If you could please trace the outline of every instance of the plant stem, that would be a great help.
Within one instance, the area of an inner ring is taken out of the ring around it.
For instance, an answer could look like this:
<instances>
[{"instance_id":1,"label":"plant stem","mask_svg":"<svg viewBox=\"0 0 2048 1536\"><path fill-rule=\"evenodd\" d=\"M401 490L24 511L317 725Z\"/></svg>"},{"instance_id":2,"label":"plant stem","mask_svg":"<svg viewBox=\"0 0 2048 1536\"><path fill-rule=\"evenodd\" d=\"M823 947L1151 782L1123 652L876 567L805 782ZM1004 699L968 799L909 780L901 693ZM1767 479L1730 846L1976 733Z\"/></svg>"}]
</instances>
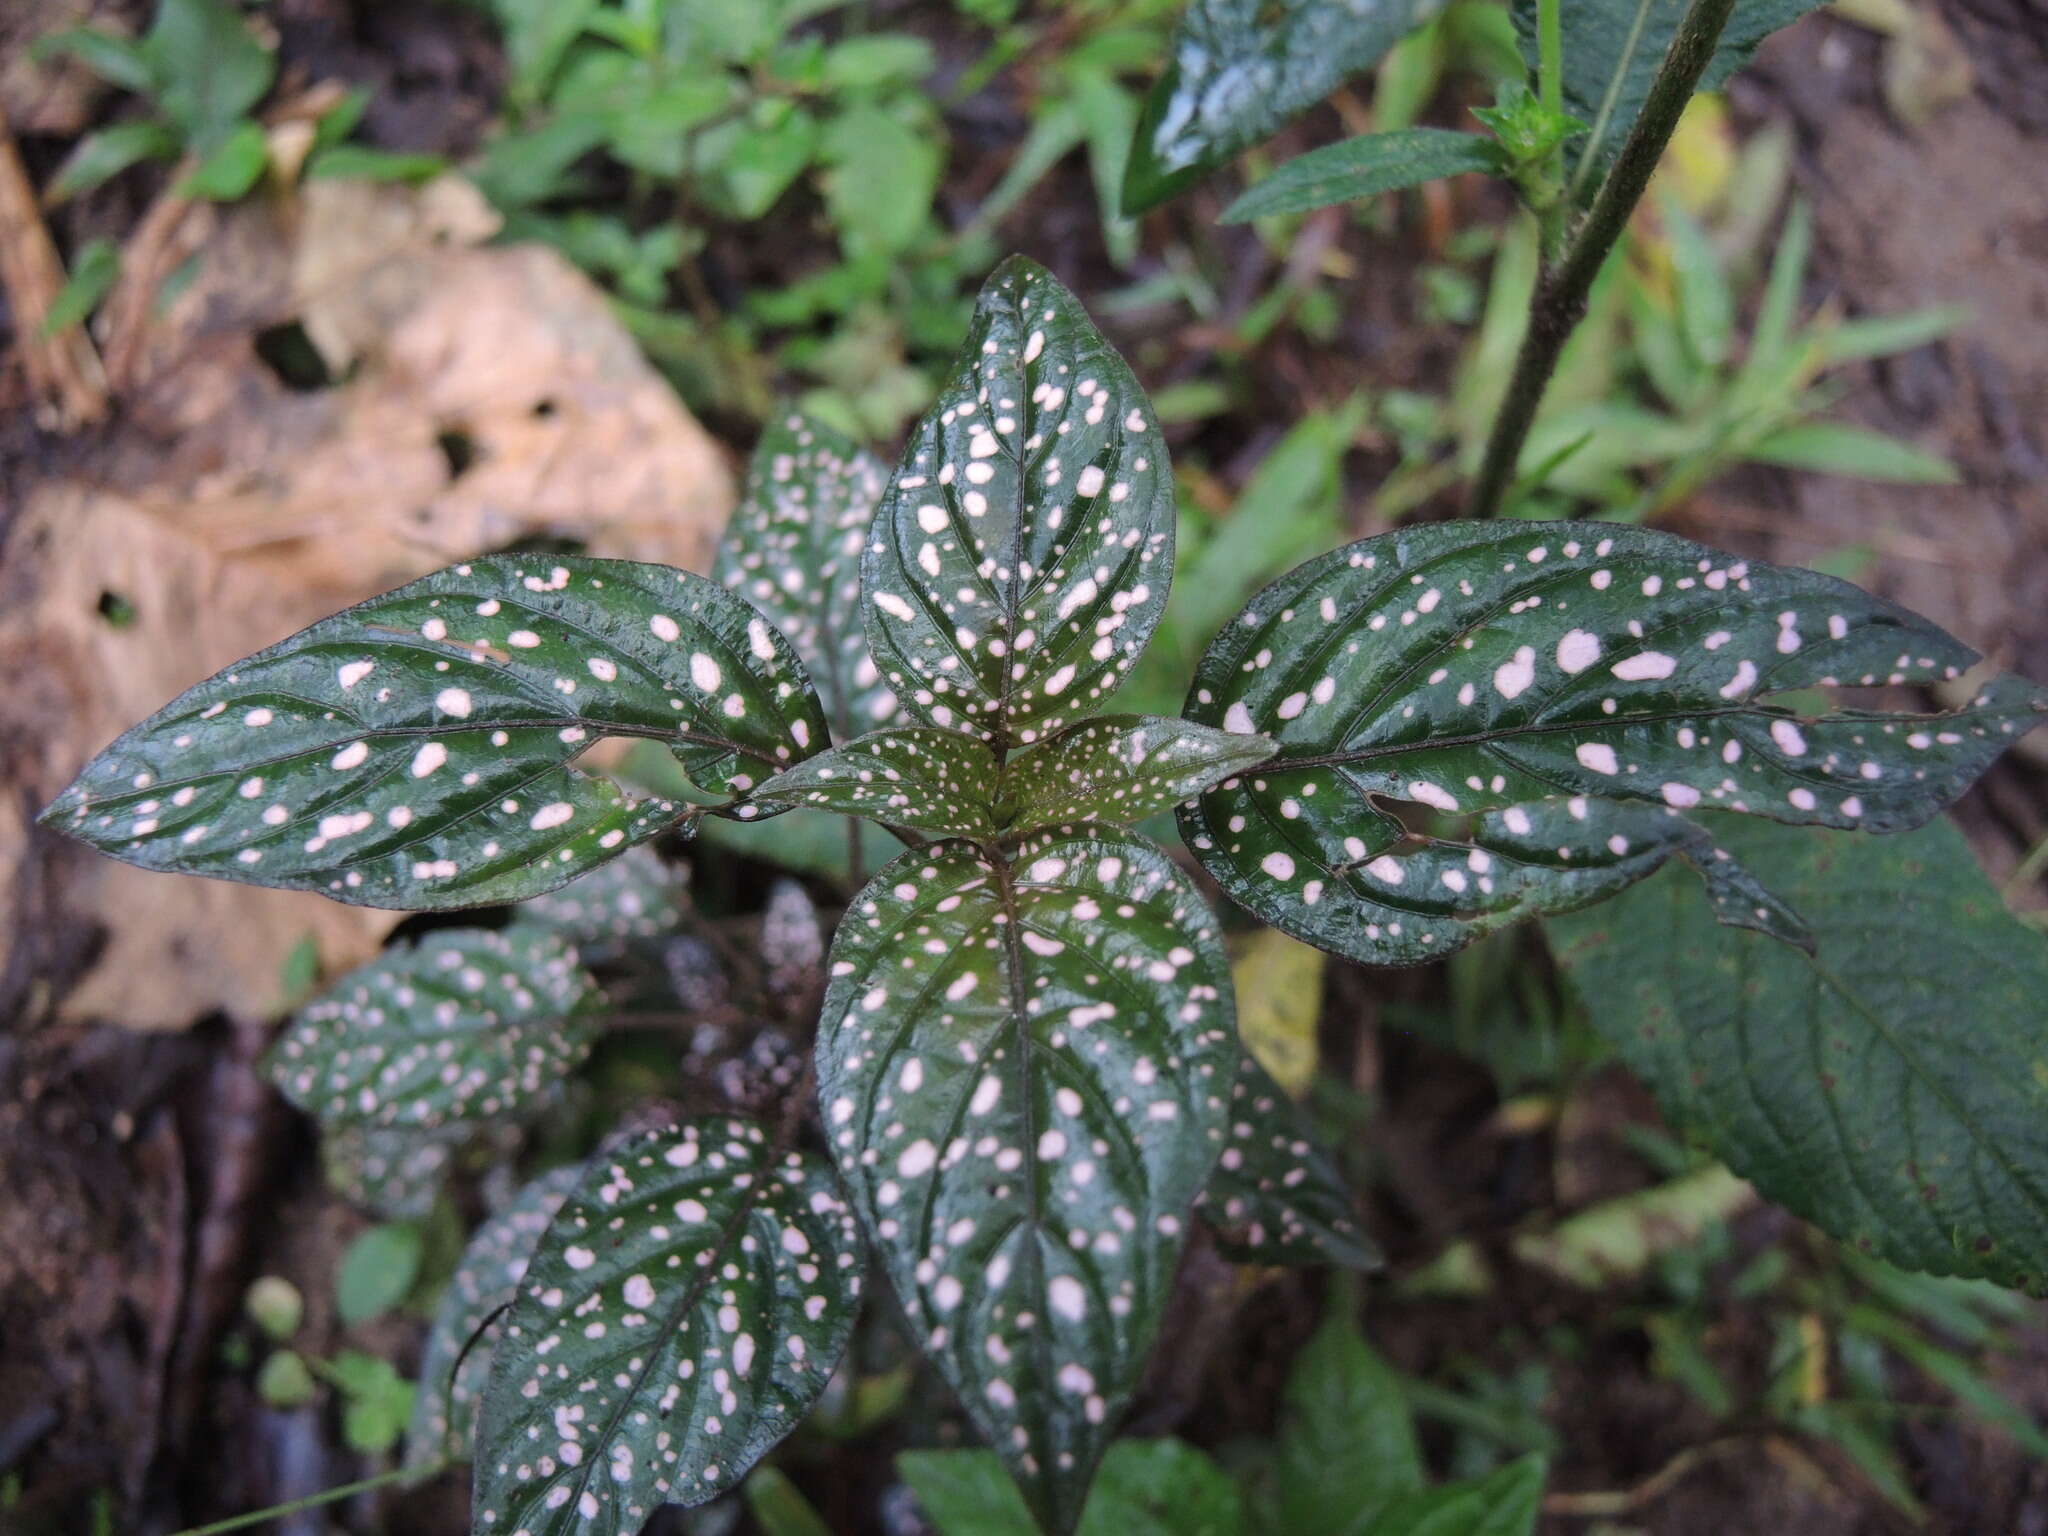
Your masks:
<instances>
[{"instance_id":1,"label":"plant stem","mask_svg":"<svg viewBox=\"0 0 2048 1536\"><path fill-rule=\"evenodd\" d=\"M243 1529L399 1482L423 1479L443 1470L439 1465L421 1468L400 1467L372 1477L336 1487L296 1500L179 1532L174 1536L212 1536Z\"/></svg>"},{"instance_id":2,"label":"plant stem","mask_svg":"<svg viewBox=\"0 0 2048 1536\"><path fill-rule=\"evenodd\" d=\"M1654 79L1642 109L1585 218L1561 259L1542 273L1532 302L1529 323L1467 508L1470 517L1497 516L1547 385L1567 339L1583 315L1591 286L1637 205L1733 11L1734 0L1693 0Z\"/></svg>"},{"instance_id":3,"label":"plant stem","mask_svg":"<svg viewBox=\"0 0 2048 1536\"><path fill-rule=\"evenodd\" d=\"M1553 112L1561 112L1563 104L1562 63L1561 0L1538 0L1539 99L1542 105Z\"/></svg>"}]
</instances>

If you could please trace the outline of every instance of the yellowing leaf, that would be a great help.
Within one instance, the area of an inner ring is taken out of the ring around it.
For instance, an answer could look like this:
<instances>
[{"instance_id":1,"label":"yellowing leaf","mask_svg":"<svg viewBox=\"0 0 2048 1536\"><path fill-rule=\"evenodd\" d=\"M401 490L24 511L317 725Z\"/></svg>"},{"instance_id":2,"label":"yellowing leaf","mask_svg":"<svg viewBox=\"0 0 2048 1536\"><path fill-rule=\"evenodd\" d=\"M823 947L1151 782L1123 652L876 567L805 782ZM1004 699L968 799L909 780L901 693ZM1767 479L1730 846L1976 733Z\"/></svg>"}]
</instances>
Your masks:
<instances>
[{"instance_id":1,"label":"yellowing leaf","mask_svg":"<svg viewBox=\"0 0 2048 1536\"><path fill-rule=\"evenodd\" d=\"M1242 945L1232 966L1237 995L1239 1035L1248 1051L1290 1096L1300 1099L1312 1082L1318 1059L1316 1032L1325 959L1323 952L1274 929L1260 929Z\"/></svg>"}]
</instances>

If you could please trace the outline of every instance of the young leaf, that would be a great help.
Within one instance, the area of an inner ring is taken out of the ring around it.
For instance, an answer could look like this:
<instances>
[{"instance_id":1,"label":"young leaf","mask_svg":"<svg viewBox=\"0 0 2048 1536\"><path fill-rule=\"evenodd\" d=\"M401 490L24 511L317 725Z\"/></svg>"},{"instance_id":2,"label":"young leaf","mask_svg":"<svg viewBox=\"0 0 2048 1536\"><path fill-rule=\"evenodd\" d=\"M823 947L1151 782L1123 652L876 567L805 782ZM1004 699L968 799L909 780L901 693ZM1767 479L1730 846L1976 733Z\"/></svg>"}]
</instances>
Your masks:
<instances>
[{"instance_id":1,"label":"young leaf","mask_svg":"<svg viewBox=\"0 0 2048 1536\"><path fill-rule=\"evenodd\" d=\"M1337 1264L1360 1270L1379 1269L1384 1258L1355 1220L1355 1202L1331 1159L1306 1126L1304 1117L1248 1052L1242 1056L1233 1089L1229 1138L1195 1210L1217 1233L1219 1250L1236 1262L1271 1265Z\"/></svg>"},{"instance_id":2,"label":"young leaf","mask_svg":"<svg viewBox=\"0 0 2048 1536\"><path fill-rule=\"evenodd\" d=\"M817 1059L820 1097L835 1152L918 1337L991 1445L1005 1460L1039 1519L1058 1532L1072 1529L1089 1479L1137 1382L1170 1286L1188 1207L1209 1173L1222 1138L1236 1047L1230 1031L1230 978L1213 918L1190 880L1154 846L1090 827L1027 838L1008 862L991 863L963 842L910 852L885 869L854 903L835 940Z\"/></svg>"},{"instance_id":3,"label":"young leaf","mask_svg":"<svg viewBox=\"0 0 2048 1536\"><path fill-rule=\"evenodd\" d=\"M405 1459L409 1466L433 1466L471 1458L477 1411L489 1375L497 1315L512 1302L541 1237L582 1174L574 1165L558 1168L527 1184L500 1210L485 1220L471 1237L439 1303L423 1349Z\"/></svg>"},{"instance_id":4,"label":"young leaf","mask_svg":"<svg viewBox=\"0 0 2048 1536\"><path fill-rule=\"evenodd\" d=\"M1990 1279L2040 1294L2048 1289L2048 1087L2037 1064L2048 1059L2048 943L2006 913L1957 831L1939 822L1895 839L1875 840L1730 826L1714 830L1810 921L1818 944L1814 958L1719 927L1694 891L1667 874L1598 909L1549 922L1552 945L1599 1030L1653 1089L1671 1120L1701 1139L1761 1191L1856 1247L1908 1268Z\"/></svg>"},{"instance_id":5,"label":"young leaf","mask_svg":"<svg viewBox=\"0 0 2048 1536\"><path fill-rule=\"evenodd\" d=\"M738 1486L750 1467L801 1420L825 1386L850 1337L862 1278L857 1231L828 1164L811 1153L776 1153L749 1122L705 1119L629 1137L594 1156L538 1246L499 1332L476 1443L475 1528L547 1536L632 1536L660 1504L702 1504Z\"/></svg>"},{"instance_id":6,"label":"young leaf","mask_svg":"<svg viewBox=\"0 0 2048 1536\"><path fill-rule=\"evenodd\" d=\"M534 926L516 925L505 930L451 929L428 934L415 944L396 946L342 979L327 995L302 1010L272 1048L269 1073L288 1099L326 1125L434 1130L458 1121L501 1117L548 1090L583 1060L595 1039L589 1017L600 999L596 984L576 962L576 951L560 938Z\"/></svg>"},{"instance_id":7,"label":"young leaf","mask_svg":"<svg viewBox=\"0 0 2048 1536\"><path fill-rule=\"evenodd\" d=\"M199 684L100 753L43 818L114 856L145 867L325 893L348 903L422 909L521 899L556 887L678 821L686 808L667 801L632 802L613 784L567 766L600 736L639 736L665 743L707 792L738 793L824 742L825 724L801 664L780 635L740 599L701 577L652 565L569 556L498 555L455 566L325 619Z\"/></svg>"},{"instance_id":8,"label":"young leaf","mask_svg":"<svg viewBox=\"0 0 2048 1536\"><path fill-rule=\"evenodd\" d=\"M1367 1536L1533 1536L1540 1515L1546 1465L1542 1456L1529 1454L1484 1477L1448 1484L1403 1496L1384 1509L1367 1529Z\"/></svg>"},{"instance_id":9,"label":"young leaf","mask_svg":"<svg viewBox=\"0 0 2048 1536\"><path fill-rule=\"evenodd\" d=\"M1346 78L1372 67L1410 30L1437 9L1429 0L1191 0L1173 37L1168 67L1146 101L1123 186L1122 212L1132 216L1166 201L1235 153L1263 139L1291 117L1325 97Z\"/></svg>"},{"instance_id":10,"label":"young leaf","mask_svg":"<svg viewBox=\"0 0 2048 1536\"><path fill-rule=\"evenodd\" d=\"M1369 134L1316 149L1291 159L1238 197L1221 216L1222 223L1243 223L1263 216L1304 212L1468 172L1499 174L1506 165L1497 142L1481 135L1430 128L1412 128L1393 132Z\"/></svg>"},{"instance_id":11,"label":"young leaf","mask_svg":"<svg viewBox=\"0 0 2048 1536\"><path fill-rule=\"evenodd\" d=\"M1239 1493L1229 1477L1204 1453L1176 1439L1118 1441L1104 1458L1077 1528L1077 1536L1236 1536L1243 1526ZM897 1467L939 1536L1037 1536L1038 1528L995 1453L978 1450L904 1452L897 1457Z\"/></svg>"},{"instance_id":12,"label":"young leaf","mask_svg":"<svg viewBox=\"0 0 2048 1536\"><path fill-rule=\"evenodd\" d=\"M208 155L265 96L276 74L276 55L257 40L233 0L159 0L154 21L143 43L158 87L156 99L165 116L178 128L188 150L202 156Z\"/></svg>"},{"instance_id":13,"label":"young leaf","mask_svg":"<svg viewBox=\"0 0 2048 1536\"><path fill-rule=\"evenodd\" d=\"M522 903L518 916L524 921L557 933L576 946L579 956L588 963L603 964L622 958L629 950L672 934L683 924L691 876L687 866L667 864L651 847L636 848L559 889Z\"/></svg>"},{"instance_id":14,"label":"young leaf","mask_svg":"<svg viewBox=\"0 0 2048 1536\"><path fill-rule=\"evenodd\" d=\"M1235 734L1175 718L1121 715L1100 717L1076 724L1020 754L1004 772L999 817L1002 825L1020 832L1079 820L1128 825L1175 806L1271 755L1275 745L1264 737Z\"/></svg>"},{"instance_id":15,"label":"young leaf","mask_svg":"<svg viewBox=\"0 0 2048 1536\"><path fill-rule=\"evenodd\" d=\"M1172 567L1175 516L1171 476L1159 428L1134 377L1064 287L1036 264L1015 257L1000 266L981 292L966 349L933 409L915 428L873 525L862 567L864 619L873 656L907 710L925 723L976 734L1004 751L1053 732L1111 692L1143 648L1164 609Z\"/></svg>"},{"instance_id":16,"label":"young leaf","mask_svg":"<svg viewBox=\"0 0 2048 1536\"><path fill-rule=\"evenodd\" d=\"M354 1327L384 1314L405 1298L418 1276L423 1250L423 1236L417 1225L394 1221L365 1229L346 1249L335 1275L336 1315L344 1327Z\"/></svg>"},{"instance_id":17,"label":"young leaf","mask_svg":"<svg viewBox=\"0 0 2048 1536\"><path fill-rule=\"evenodd\" d=\"M766 781L754 795L755 802L769 807L805 807L863 817L936 835L982 840L994 835L995 825L990 799L999 775L993 755L980 739L932 726L880 730L819 754Z\"/></svg>"},{"instance_id":18,"label":"young leaf","mask_svg":"<svg viewBox=\"0 0 2048 1536\"><path fill-rule=\"evenodd\" d=\"M1713 880L1724 916L1797 938L1797 922L1668 810L1731 808L1785 821L1891 831L1920 824L1961 793L2007 745L2048 712L2048 691L2008 676L1991 681L1966 707L1939 716L1838 710L1812 719L1766 701L1784 690L1952 680L1977 658L1928 621L1817 573L1740 561L1655 531L1568 523L1431 525L1366 540L1304 565L1268 588L1210 646L1190 695L1190 718L1279 740L1275 761L1206 795L1182 817L1188 844L1231 895L1286 932L1368 963L1410 963L1446 952L1516 915L1580 905L1647 873L1674 850L1697 858ZM1412 837L1384 801L1479 818L1470 837Z\"/></svg>"},{"instance_id":19,"label":"young leaf","mask_svg":"<svg viewBox=\"0 0 2048 1536\"><path fill-rule=\"evenodd\" d=\"M868 452L809 418L791 413L766 427L751 462L744 499L725 532L713 571L713 577L751 602L782 632L808 664L835 741L842 742L898 718L898 704L868 655L866 636L859 619L861 548L888 478L885 467Z\"/></svg>"}]
</instances>

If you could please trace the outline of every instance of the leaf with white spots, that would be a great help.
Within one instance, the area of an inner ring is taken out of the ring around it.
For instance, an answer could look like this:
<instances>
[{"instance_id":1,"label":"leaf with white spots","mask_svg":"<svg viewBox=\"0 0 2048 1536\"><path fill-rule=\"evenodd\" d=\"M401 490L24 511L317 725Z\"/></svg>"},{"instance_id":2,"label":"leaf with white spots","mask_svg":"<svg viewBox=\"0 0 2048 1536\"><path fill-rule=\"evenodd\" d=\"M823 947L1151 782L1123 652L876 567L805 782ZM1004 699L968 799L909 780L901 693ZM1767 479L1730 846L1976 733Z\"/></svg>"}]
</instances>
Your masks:
<instances>
[{"instance_id":1,"label":"leaf with white spots","mask_svg":"<svg viewBox=\"0 0 2048 1536\"><path fill-rule=\"evenodd\" d=\"M503 931L451 928L387 950L300 1011L267 1058L270 1075L288 1099L325 1125L434 1130L461 1121L504 1117L548 1091L587 1057L595 1038L591 1017L601 999L596 985L565 940L542 929L518 924Z\"/></svg>"},{"instance_id":2,"label":"leaf with white spots","mask_svg":"<svg viewBox=\"0 0 2048 1536\"><path fill-rule=\"evenodd\" d=\"M1403 964L1438 956L1513 917L1595 901L1681 852L1704 869L1724 919L1798 938L1798 922L1675 813L1697 807L1883 833L1919 825L1955 798L2017 737L2048 715L2048 690L2007 675L1990 681L1962 708L1926 714L1835 708L1813 718L1771 698L1794 690L1930 684L1958 677L1977 656L1931 623L1828 576L1731 558L1659 531L1579 523L1448 523L1403 530L1342 548L1296 569L1261 593L1213 642L1193 683L1191 718L1278 739L1277 757L1182 812L1182 831L1199 858L1233 897L1288 933L1368 963ZM1436 813L1475 818L1469 833L1429 836L1404 830Z\"/></svg>"},{"instance_id":3,"label":"leaf with white spots","mask_svg":"<svg viewBox=\"0 0 2048 1536\"><path fill-rule=\"evenodd\" d=\"M573 943L586 963L604 964L678 931L688 914L689 867L664 861L652 848L638 847L561 888L521 903L520 919L554 931Z\"/></svg>"},{"instance_id":4,"label":"leaf with white spots","mask_svg":"<svg viewBox=\"0 0 2048 1536\"><path fill-rule=\"evenodd\" d=\"M354 1126L323 1127L318 1143L326 1183L340 1198L384 1220L422 1220L429 1214L462 1155L478 1137L479 1126L458 1123L435 1131Z\"/></svg>"},{"instance_id":5,"label":"leaf with white spots","mask_svg":"<svg viewBox=\"0 0 2048 1536\"><path fill-rule=\"evenodd\" d=\"M930 413L914 429L874 523L862 566L863 611L872 655L907 711L923 722L979 735L1003 750L1030 743L1089 713L1120 683L1161 618L1172 573L1175 521L1172 479L1159 426L1136 379L1065 288L1034 263L1014 257L996 270L980 294L966 348Z\"/></svg>"},{"instance_id":6,"label":"leaf with white spots","mask_svg":"<svg viewBox=\"0 0 2048 1536\"><path fill-rule=\"evenodd\" d=\"M1379 1250L1357 1223L1356 1203L1327 1151L1320 1145L1300 1111L1249 1053L1243 1055L1234 1085L1228 1139L1195 1211L1216 1232L1219 1251L1236 1262L1282 1266L1334 1264L1361 1270L1378 1269L1384 1262Z\"/></svg>"},{"instance_id":7,"label":"leaf with white spots","mask_svg":"<svg viewBox=\"0 0 2048 1536\"><path fill-rule=\"evenodd\" d=\"M1190 878L1153 845L1125 834L1087 827L1032 836L1001 864L959 841L907 853L883 871L845 913L833 947L817 1057L820 1100L836 1155L918 1338L1050 1530L1072 1529L1091 1474L1137 1384L1170 1288L1187 1214L1221 1147L1236 1059L1229 969L1214 918Z\"/></svg>"},{"instance_id":8,"label":"leaf with white spots","mask_svg":"<svg viewBox=\"0 0 2048 1536\"><path fill-rule=\"evenodd\" d=\"M904 727L877 731L817 755L764 782L753 798L764 805L833 811L943 836L983 839L995 834L991 800L999 775L993 753L979 738L933 727Z\"/></svg>"},{"instance_id":9,"label":"leaf with white spots","mask_svg":"<svg viewBox=\"0 0 2048 1536\"><path fill-rule=\"evenodd\" d=\"M776 1152L752 1122L706 1118L625 1138L594 1156L538 1246L499 1332L476 1445L475 1530L541 1536L634 1536L659 1505L700 1505L738 1486L748 1470L805 1416L827 1383L852 1333L862 1272L858 1232L828 1162L813 1153Z\"/></svg>"},{"instance_id":10,"label":"leaf with white spots","mask_svg":"<svg viewBox=\"0 0 2048 1536\"><path fill-rule=\"evenodd\" d=\"M477 1411L489 1375L496 1316L512 1302L540 1238L579 1179L579 1168L560 1167L529 1183L474 1231L441 1297L422 1352L405 1457L408 1466L433 1466L471 1458Z\"/></svg>"},{"instance_id":11,"label":"leaf with white spots","mask_svg":"<svg viewBox=\"0 0 2048 1536\"><path fill-rule=\"evenodd\" d=\"M727 527L714 567L714 578L755 605L791 643L808 666L836 742L901 718L896 701L870 658L859 616L862 548L887 480L887 468L869 452L804 415L781 416L765 428L750 464L744 499Z\"/></svg>"},{"instance_id":12,"label":"leaf with white spots","mask_svg":"<svg viewBox=\"0 0 2048 1536\"><path fill-rule=\"evenodd\" d=\"M523 899L558 886L678 821L689 808L663 799L633 803L614 783L578 772L570 763L603 736L650 738L668 747L707 792L737 794L825 743L825 722L802 665L785 640L743 601L707 579L658 566L566 556L499 555L452 567L332 616L200 683L102 752L44 814L44 820L112 855L147 868L321 892L351 903L415 909L468 906Z\"/></svg>"},{"instance_id":13,"label":"leaf with white spots","mask_svg":"<svg viewBox=\"0 0 2048 1536\"><path fill-rule=\"evenodd\" d=\"M1079 723L1025 751L1005 766L999 816L1004 827L1019 831L1084 820L1128 826L1175 806L1271 756L1275 744L1263 737L1239 735L1175 718L1118 714Z\"/></svg>"}]
</instances>

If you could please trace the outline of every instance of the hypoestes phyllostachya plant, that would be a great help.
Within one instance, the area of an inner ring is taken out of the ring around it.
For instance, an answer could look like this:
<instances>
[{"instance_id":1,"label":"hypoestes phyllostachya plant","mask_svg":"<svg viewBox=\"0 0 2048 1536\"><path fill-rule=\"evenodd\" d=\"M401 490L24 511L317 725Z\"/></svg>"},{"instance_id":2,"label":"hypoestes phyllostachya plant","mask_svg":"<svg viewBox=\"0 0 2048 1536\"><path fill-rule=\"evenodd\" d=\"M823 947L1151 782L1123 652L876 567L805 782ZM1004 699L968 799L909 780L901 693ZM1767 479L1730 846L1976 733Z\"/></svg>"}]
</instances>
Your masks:
<instances>
[{"instance_id":1,"label":"hypoestes phyllostachya plant","mask_svg":"<svg viewBox=\"0 0 2048 1536\"><path fill-rule=\"evenodd\" d=\"M107 749L45 819L132 863L420 910L529 901L666 831L814 806L883 823L911 846L852 900L832 944L815 1054L816 1115L771 1127L720 1118L627 1133L573 1177L545 1180L478 1234L429 1355L430 1428L451 1455L475 1451L477 1532L634 1531L657 1506L720 1495L810 1408L849 1339L868 1237L919 1341L1049 1530L1066 1531L1140 1378L1191 1222L1214 1218L1230 1251L1270 1262L1374 1262L1332 1171L1238 1043L1221 925L1190 872L1131 825L1176 805L1188 848L1230 896L1269 923L1370 966L1431 960L1508 921L1596 902L1679 856L1699 870L1720 921L1810 947L1802 915L1729 856L1704 811L1889 833L1934 817L2048 709L2042 689L2002 676L1939 715L1833 707L1813 690L1953 682L1978 658L1932 624L1823 575L1738 560L1658 532L1591 524L1452 523L1397 530L1314 559L1263 591L1212 643L1180 719L1098 715L1159 621L1173 572L1174 485L1157 421L1132 375L1057 281L1014 259L985 288L964 355L888 481L862 452L797 419L770 431L719 582L642 564L526 554L475 559L338 614L202 683ZM287 1031L274 1067L285 1092L336 1130L429 1135L527 1106L586 1052L602 1012L591 957L675 895L640 854L489 936L437 934L356 974ZM602 736L665 744L709 802L636 801L574 761ZM1981 1264L1970 1242L2018 1205L1991 1197L1955 1223L1954 1270L2039 1281L2043 1241L2016 1216ZM490 1324L496 1344L463 1358L453 1341Z\"/></svg>"}]
</instances>

